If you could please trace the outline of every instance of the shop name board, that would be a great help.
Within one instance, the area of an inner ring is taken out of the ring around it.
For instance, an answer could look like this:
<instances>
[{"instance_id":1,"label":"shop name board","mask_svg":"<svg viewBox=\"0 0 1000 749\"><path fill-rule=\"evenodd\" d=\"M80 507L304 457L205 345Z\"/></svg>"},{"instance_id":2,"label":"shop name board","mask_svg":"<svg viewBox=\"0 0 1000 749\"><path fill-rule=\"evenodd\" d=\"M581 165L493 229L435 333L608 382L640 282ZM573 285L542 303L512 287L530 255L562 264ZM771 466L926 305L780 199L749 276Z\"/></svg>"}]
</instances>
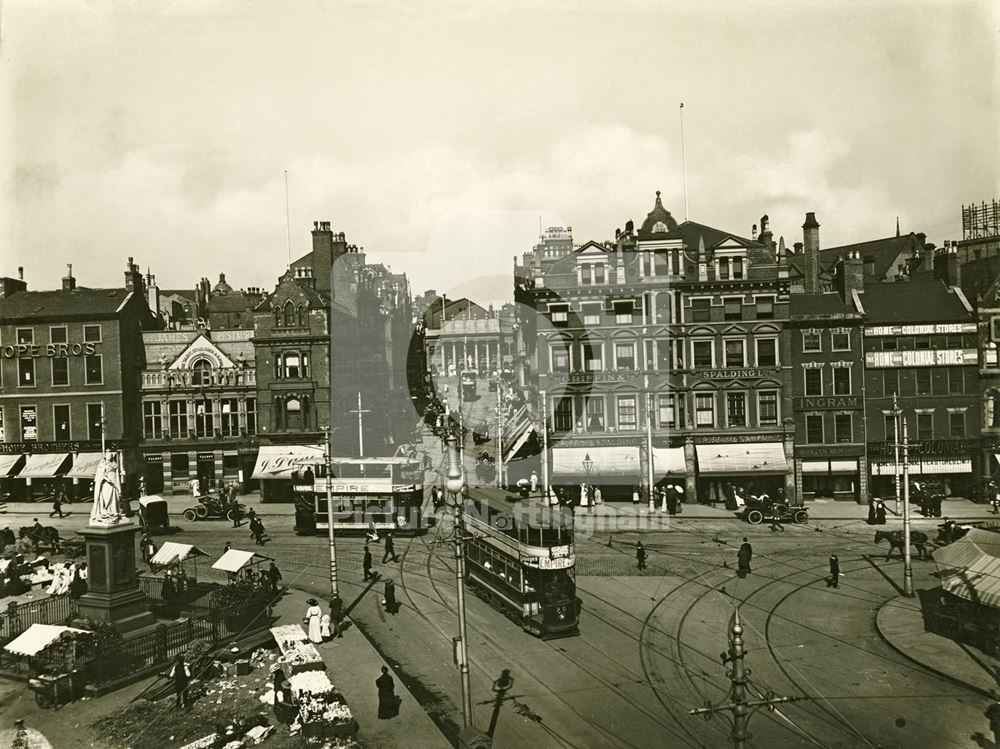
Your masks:
<instances>
[{"instance_id":1,"label":"shop name board","mask_svg":"<svg viewBox=\"0 0 1000 749\"><path fill-rule=\"evenodd\" d=\"M4 358L37 358L45 356L55 358L72 356L91 355L96 354L96 345L92 343L79 343L73 343L25 344L7 345L0 349Z\"/></svg>"},{"instance_id":2,"label":"shop name board","mask_svg":"<svg viewBox=\"0 0 1000 749\"><path fill-rule=\"evenodd\" d=\"M696 439L696 444L723 444L746 443L760 443L783 442L783 435L779 433L763 434L756 434L718 435L701 437Z\"/></svg>"},{"instance_id":3,"label":"shop name board","mask_svg":"<svg viewBox=\"0 0 1000 749\"><path fill-rule=\"evenodd\" d=\"M939 440L915 440L909 442L909 450L911 455L932 455L967 456L979 450L979 444L978 440L956 439L941 439ZM869 453L873 455L886 456L895 455L895 443L891 441L869 442Z\"/></svg>"},{"instance_id":4,"label":"shop name board","mask_svg":"<svg viewBox=\"0 0 1000 749\"><path fill-rule=\"evenodd\" d=\"M859 409L863 407L861 396L845 396L797 397L793 399L793 403L795 410L803 411L806 410L827 410L850 409Z\"/></svg>"},{"instance_id":5,"label":"shop name board","mask_svg":"<svg viewBox=\"0 0 1000 749\"><path fill-rule=\"evenodd\" d=\"M641 444L641 438L637 437L595 437L591 438L556 440L550 439L550 447L552 443L559 444L563 447L581 448L586 447L612 447L637 446Z\"/></svg>"},{"instance_id":6,"label":"shop name board","mask_svg":"<svg viewBox=\"0 0 1000 749\"><path fill-rule=\"evenodd\" d=\"M409 492L415 490L416 486L412 484L394 484L388 481L371 480L367 481L334 481L329 484L329 490L335 494L355 494L376 493L380 494ZM318 492L327 491L327 483L324 479L320 478L314 482L313 488Z\"/></svg>"},{"instance_id":7,"label":"shop name board","mask_svg":"<svg viewBox=\"0 0 1000 749\"><path fill-rule=\"evenodd\" d=\"M831 445L827 446L795 446L795 457L800 458L820 458L857 457L864 454L864 447L859 445Z\"/></svg>"},{"instance_id":8,"label":"shop name board","mask_svg":"<svg viewBox=\"0 0 1000 749\"><path fill-rule=\"evenodd\" d=\"M977 349L928 349L909 351L878 351L866 352L866 366L872 368L974 365L978 363Z\"/></svg>"},{"instance_id":9,"label":"shop name board","mask_svg":"<svg viewBox=\"0 0 1000 749\"><path fill-rule=\"evenodd\" d=\"M572 384L584 384L594 382L603 383L626 382L627 378L626 374L602 372L587 372L583 373L574 373L558 376L551 378L556 382L560 382Z\"/></svg>"},{"instance_id":10,"label":"shop name board","mask_svg":"<svg viewBox=\"0 0 1000 749\"><path fill-rule=\"evenodd\" d=\"M776 368L736 368L734 369L718 369L708 370L700 373L703 378L712 380L721 379L738 379L753 378L776 377L780 374L780 370Z\"/></svg>"},{"instance_id":11,"label":"shop name board","mask_svg":"<svg viewBox=\"0 0 1000 749\"><path fill-rule=\"evenodd\" d=\"M930 335L973 333L977 332L977 323L944 323L942 324L902 325L874 326L865 329L865 336L871 336Z\"/></svg>"},{"instance_id":12,"label":"shop name board","mask_svg":"<svg viewBox=\"0 0 1000 749\"><path fill-rule=\"evenodd\" d=\"M98 452L102 449L100 440L92 440L90 441L53 441L41 442L29 441L0 443L0 454L28 453L69 452ZM106 444L106 450L120 450L125 449L129 446L122 440L107 439Z\"/></svg>"}]
</instances>

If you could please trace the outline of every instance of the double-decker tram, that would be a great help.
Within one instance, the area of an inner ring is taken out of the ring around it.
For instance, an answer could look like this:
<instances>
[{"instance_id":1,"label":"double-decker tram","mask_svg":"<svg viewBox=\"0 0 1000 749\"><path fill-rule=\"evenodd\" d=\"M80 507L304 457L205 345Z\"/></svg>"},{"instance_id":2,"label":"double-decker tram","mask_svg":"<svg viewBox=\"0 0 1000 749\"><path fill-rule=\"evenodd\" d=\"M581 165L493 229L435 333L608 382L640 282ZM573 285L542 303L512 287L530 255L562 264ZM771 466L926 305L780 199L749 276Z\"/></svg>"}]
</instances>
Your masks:
<instances>
[{"instance_id":1,"label":"double-decker tram","mask_svg":"<svg viewBox=\"0 0 1000 749\"><path fill-rule=\"evenodd\" d=\"M474 592L535 636L546 638L578 635L580 602L575 593L575 553L572 512L563 507L549 507L532 502L515 502L482 497L466 499L464 517L467 534L464 545L467 581Z\"/></svg>"},{"instance_id":2,"label":"double-decker tram","mask_svg":"<svg viewBox=\"0 0 1000 749\"><path fill-rule=\"evenodd\" d=\"M422 507L424 497L423 466L419 460L402 457L336 458L332 463L332 475L327 477L324 464L300 474L295 479L295 491L307 496L311 494L314 513L313 531L327 533L328 527L327 495L328 483L332 499L334 529L336 533L364 533L373 528L380 532L392 531L400 535L418 533L426 530Z\"/></svg>"}]
</instances>

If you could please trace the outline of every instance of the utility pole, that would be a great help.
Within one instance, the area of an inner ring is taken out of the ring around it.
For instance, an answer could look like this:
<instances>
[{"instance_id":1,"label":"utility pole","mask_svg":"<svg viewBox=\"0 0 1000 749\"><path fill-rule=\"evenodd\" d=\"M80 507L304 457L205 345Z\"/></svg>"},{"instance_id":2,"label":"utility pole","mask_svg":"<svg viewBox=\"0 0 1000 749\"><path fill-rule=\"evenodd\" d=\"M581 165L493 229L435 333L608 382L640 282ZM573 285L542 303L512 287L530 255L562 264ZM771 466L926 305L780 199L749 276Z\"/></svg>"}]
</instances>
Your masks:
<instances>
[{"instance_id":1,"label":"utility pole","mask_svg":"<svg viewBox=\"0 0 1000 749\"><path fill-rule=\"evenodd\" d=\"M551 498L549 492L550 481L549 474L548 449L548 441L547 437L548 429L547 404L547 390L540 390L541 412L542 418L541 422L542 438L542 495L544 498L544 504L548 506L551 502Z\"/></svg>"},{"instance_id":2,"label":"utility pole","mask_svg":"<svg viewBox=\"0 0 1000 749\"><path fill-rule=\"evenodd\" d=\"M906 597L914 597L914 590L912 572L910 541L911 537L910 524L910 509L909 453L908 428L906 421L902 420L903 441L902 445L903 465L903 519L904 571L903 592Z\"/></svg>"},{"instance_id":3,"label":"utility pole","mask_svg":"<svg viewBox=\"0 0 1000 749\"><path fill-rule=\"evenodd\" d=\"M895 511L898 517L901 510L900 504L901 498L900 465L900 426L901 410L898 405L898 398L894 392L892 413L894 417L894 449L895 453L894 472L895 494Z\"/></svg>"},{"instance_id":4,"label":"utility pole","mask_svg":"<svg viewBox=\"0 0 1000 749\"><path fill-rule=\"evenodd\" d=\"M502 377L498 376L497 381L497 437L496 460L496 485L498 489L503 487L503 438L504 394Z\"/></svg>"},{"instance_id":5,"label":"utility pole","mask_svg":"<svg viewBox=\"0 0 1000 749\"><path fill-rule=\"evenodd\" d=\"M102 460L106 451L106 428L105 405L104 399L100 404L101 447Z\"/></svg>"},{"instance_id":6,"label":"utility pole","mask_svg":"<svg viewBox=\"0 0 1000 749\"><path fill-rule=\"evenodd\" d=\"M726 672L731 682L728 702L716 706L707 701L704 707L690 710L688 714L704 716L709 721L717 711L731 713L732 730L731 740L736 749L746 749L747 743L752 737L748 729L749 718L759 708L764 707L773 712L776 704L792 701L796 698L775 696L773 692L767 692L761 699L749 701L747 685L751 671L744 664L743 628L738 608L733 615L730 637L730 648L720 656L724 665L732 664L731 670Z\"/></svg>"},{"instance_id":7,"label":"utility pole","mask_svg":"<svg viewBox=\"0 0 1000 749\"><path fill-rule=\"evenodd\" d=\"M652 433L652 419L653 415L652 406L652 394L646 393L646 429L647 451L647 486L649 494L649 506L651 511L655 510L656 500L654 489L654 475Z\"/></svg>"},{"instance_id":8,"label":"utility pole","mask_svg":"<svg viewBox=\"0 0 1000 749\"><path fill-rule=\"evenodd\" d=\"M325 427L326 434L324 454L326 489L329 556L329 569L331 597L338 594L338 580L333 512L332 507L332 480L333 476L332 465L332 427Z\"/></svg>"},{"instance_id":9,"label":"utility pole","mask_svg":"<svg viewBox=\"0 0 1000 749\"><path fill-rule=\"evenodd\" d=\"M358 420L359 457L364 457L363 434L363 414L371 413L371 410L367 409L362 409L362 396L361 392L357 392L357 409L349 412L357 414Z\"/></svg>"},{"instance_id":10,"label":"utility pole","mask_svg":"<svg viewBox=\"0 0 1000 749\"><path fill-rule=\"evenodd\" d=\"M459 462L455 436L452 434L447 437L448 455L448 472L445 484L447 490L451 495L455 516L454 545L459 624L459 635L455 643L456 649L455 653L461 679L463 720L463 728L468 729L472 723L472 706L470 678L468 660L466 618L464 578L465 574L464 546L465 528L464 518L463 469Z\"/></svg>"}]
</instances>

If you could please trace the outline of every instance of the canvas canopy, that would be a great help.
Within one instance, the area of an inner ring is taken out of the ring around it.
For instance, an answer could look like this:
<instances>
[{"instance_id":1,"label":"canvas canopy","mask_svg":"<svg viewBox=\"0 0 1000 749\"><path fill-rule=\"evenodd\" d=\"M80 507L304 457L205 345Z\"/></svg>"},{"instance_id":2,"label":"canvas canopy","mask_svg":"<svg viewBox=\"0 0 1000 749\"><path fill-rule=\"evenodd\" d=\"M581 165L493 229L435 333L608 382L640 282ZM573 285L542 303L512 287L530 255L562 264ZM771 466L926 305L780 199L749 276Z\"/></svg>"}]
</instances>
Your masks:
<instances>
[{"instance_id":1,"label":"canvas canopy","mask_svg":"<svg viewBox=\"0 0 1000 749\"><path fill-rule=\"evenodd\" d=\"M67 477L93 479L96 473L97 468L102 458L102 454L98 452L83 452L78 454L70 471Z\"/></svg>"},{"instance_id":2,"label":"canvas canopy","mask_svg":"<svg viewBox=\"0 0 1000 749\"><path fill-rule=\"evenodd\" d=\"M212 568L227 572L236 572L251 564L263 561L269 561L273 559L269 557L252 552L234 549L228 549L212 566Z\"/></svg>"},{"instance_id":3,"label":"canvas canopy","mask_svg":"<svg viewBox=\"0 0 1000 749\"><path fill-rule=\"evenodd\" d=\"M944 590L967 600L1000 608L1000 533L973 527L960 539L934 551L934 558Z\"/></svg>"},{"instance_id":4,"label":"canvas canopy","mask_svg":"<svg viewBox=\"0 0 1000 749\"><path fill-rule=\"evenodd\" d=\"M70 455L67 453L39 453L28 456L24 467L17 476L20 478L47 478L56 476L63 464Z\"/></svg>"},{"instance_id":5,"label":"canvas canopy","mask_svg":"<svg viewBox=\"0 0 1000 749\"><path fill-rule=\"evenodd\" d=\"M15 453L13 454L4 454L0 455L0 477L5 477L13 470L17 463L22 457L22 453Z\"/></svg>"},{"instance_id":6,"label":"canvas canopy","mask_svg":"<svg viewBox=\"0 0 1000 749\"><path fill-rule=\"evenodd\" d=\"M28 656L35 656L54 643L65 634L92 634L88 630L78 629L60 625L41 624L35 623L11 642L7 643L3 648L7 651L17 655Z\"/></svg>"},{"instance_id":7,"label":"canvas canopy","mask_svg":"<svg viewBox=\"0 0 1000 749\"><path fill-rule=\"evenodd\" d=\"M324 451L322 447L314 445L295 445L279 446L260 446L252 478L257 479L291 479L293 471L303 471L307 468L311 468L324 462Z\"/></svg>"},{"instance_id":8,"label":"canvas canopy","mask_svg":"<svg viewBox=\"0 0 1000 749\"><path fill-rule=\"evenodd\" d=\"M192 545L173 542L165 542L151 559L150 562L155 565L166 565L181 562L190 557L208 556L207 553Z\"/></svg>"},{"instance_id":9,"label":"canvas canopy","mask_svg":"<svg viewBox=\"0 0 1000 749\"><path fill-rule=\"evenodd\" d=\"M698 470L700 474L766 474L785 473L787 469L783 443L779 442L760 443L711 444L695 446L698 462Z\"/></svg>"},{"instance_id":10,"label":"canvas canopy","mask_svg":"<svg viewBox=\"0 0 1000 749\"><path fill-rule=\"evenodd\" d=\"M612 477L628 478L630 483L640 480L639 446L619 446L617 447L558 447L553 449L552 454L553 475L560 478L592 479L599 484L602 479ZM585 462L590 459L590 471L588 472Z\"/></svg>"}]
</instances>

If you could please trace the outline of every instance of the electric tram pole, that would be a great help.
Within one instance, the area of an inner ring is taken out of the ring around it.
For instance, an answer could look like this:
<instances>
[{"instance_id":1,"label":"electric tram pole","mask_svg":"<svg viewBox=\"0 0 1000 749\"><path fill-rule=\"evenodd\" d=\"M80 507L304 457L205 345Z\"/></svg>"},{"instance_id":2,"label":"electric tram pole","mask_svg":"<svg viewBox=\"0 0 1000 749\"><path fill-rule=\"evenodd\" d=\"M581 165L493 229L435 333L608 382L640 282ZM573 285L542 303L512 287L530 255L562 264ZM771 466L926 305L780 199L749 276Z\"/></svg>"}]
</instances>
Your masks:
<instances>
[{"instance_id":1,"label":"electric tram pole","mask_svg":"<svg viewBox=\"0 0 1000 749\"><path fill-rule=\"evenodd\" d=\"M731 712L732 729L731 740L736 749L746 749L747 743L752 737L748 729L749 718L760 706L774 712L776 704L793 701L794 697L779 697L768 691L760 700L747 700L750 669L745 667L744 658L743 627L738 608L734 611L730 636L730 647L721 657L723 664L732 664L731 670L727 672L731 682L728 702L716 706L707 701L704 707L690 710L688 714L704 716L706 720L710 720L716 712Z\"/></svg>"}]
</instances>

